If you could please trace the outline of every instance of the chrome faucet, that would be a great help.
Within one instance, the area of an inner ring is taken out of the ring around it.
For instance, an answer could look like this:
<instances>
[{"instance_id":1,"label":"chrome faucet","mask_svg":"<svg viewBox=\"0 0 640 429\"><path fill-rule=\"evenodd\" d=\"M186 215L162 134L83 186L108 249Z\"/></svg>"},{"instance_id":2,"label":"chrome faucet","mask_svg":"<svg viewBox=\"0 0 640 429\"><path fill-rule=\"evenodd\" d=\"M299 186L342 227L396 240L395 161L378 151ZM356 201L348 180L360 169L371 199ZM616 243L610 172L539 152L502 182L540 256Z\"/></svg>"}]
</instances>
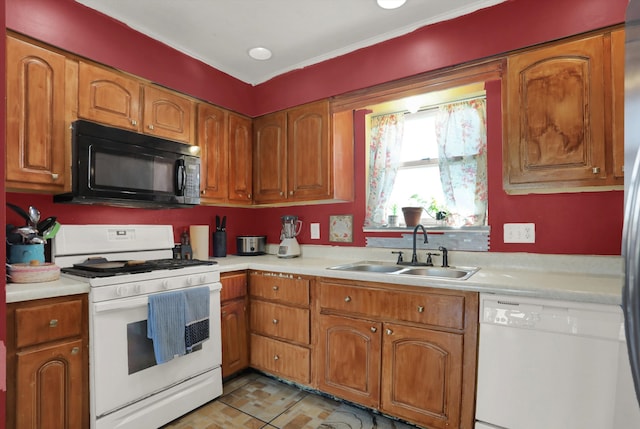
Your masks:
<instances>
[{"instance_id":1,"label":"chrome faucet","mask_svg":"<svg viewBox=\"0 0 640 429\"><path fill-rule=\"evenodd\" d=\"M428 243L428 239L427 232L423 225L422 224L418 224L414 229L413 234L413 250L411 262L411 265L417 265L418 261L416 249L416 237L418 229L422 229L424 236L424 244Z\"/></svg>"}]
</instances>

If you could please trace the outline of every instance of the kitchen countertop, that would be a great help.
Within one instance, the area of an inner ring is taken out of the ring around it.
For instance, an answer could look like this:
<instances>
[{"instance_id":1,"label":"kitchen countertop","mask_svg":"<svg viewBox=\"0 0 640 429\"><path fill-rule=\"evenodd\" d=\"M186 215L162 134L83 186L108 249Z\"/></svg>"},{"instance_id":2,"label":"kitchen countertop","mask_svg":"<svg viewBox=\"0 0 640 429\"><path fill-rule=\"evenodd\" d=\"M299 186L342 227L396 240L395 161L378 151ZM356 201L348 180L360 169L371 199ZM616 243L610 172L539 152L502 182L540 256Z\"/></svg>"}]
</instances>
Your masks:
<instances>
[{"instance_id":1,"label":"kitchen countertop","mask_svg":"<svg viewBox=\"0 0 640 429\"><path fill-rule=\"evenodd\" d=\"M221 258L210 258L218 262L221 272L226 272L251 269L303 275L400 284L414 286L422 286L550 299L620 305L623 282L622 258L618 256L548 255L517 253L467 252L448 252L451 266L477 266L481 269L467 280L440 279L432 278L427 279L414 276L402 276L379 273L328 270L327 267L364 260L393 262L395 258L388 249L380 249L328 246L302 246L303 256L296 258L285 259L275 256L275 245L268 245L267 250L270 254L258 256L241 256L231 255ZM62 276L58 281L33 284L6 284L7 303L81 293L88 293L88 285L84 282ZM440 260L434 256L434 262L437 267Z\"/></svg>"}]
</instances>

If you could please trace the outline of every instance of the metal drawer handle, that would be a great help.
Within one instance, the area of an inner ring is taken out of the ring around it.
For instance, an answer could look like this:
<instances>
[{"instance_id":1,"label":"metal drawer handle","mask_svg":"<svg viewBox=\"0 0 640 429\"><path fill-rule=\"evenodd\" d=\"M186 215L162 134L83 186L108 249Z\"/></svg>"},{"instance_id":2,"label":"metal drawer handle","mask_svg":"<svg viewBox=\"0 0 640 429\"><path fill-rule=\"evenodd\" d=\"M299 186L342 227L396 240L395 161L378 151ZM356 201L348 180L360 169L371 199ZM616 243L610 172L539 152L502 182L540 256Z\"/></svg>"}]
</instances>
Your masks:
<instances>
[{"instance_id":1,"label":"metal drawer handle","mask_svg":"<svg viewBox=\"0 0 640 429\"><path fill-rule=\"evenodd\" d=\"M51 176L52 180L58 180L59 178L59 174L55 173L52 173Z\"/></svg>"},{"instance_id":2,"label":"metal drawer handle","mask_svg":"<svg viewBox=\"0 0 640 429\"><path fill-rule=\"evenodd\" d=\"M349 302L351 301L351 297L350 296L346 296L344 300L345 302Z\"/></svg>"},{"instance_id":3,"label":"metal drawer handle","mask_svg":"<svg viewBox=\"0 0 640 429\"><path fill-rule=\"evenodd\" d=\"M279 287L277 286L273 286L273 288L271 288L275 291L278 291Z\"/></svg>"},{"instance_id":4,"label":"metal drawer handle","mask_svg":"<svg viewBox=\"0 0 640 429\"><path fill-rule=\"evenodd\" d=\"M58 323L58 320L56 319L51 319L49 323L49 327L54 328L52 327L57 327Z\"/></svg>"},{"instance_id":5,"label":"metal drawer handle","mask_svg":"<svg viewBox=\"0 0 640 429\"><path fill-rule=\"evenodd\" d=\"M275 361L279 360L279 356L278 355L274 355L274 361Z\"/></svg>"},{"instance_id":6,"label":"metal drawer handle","mask_svg":"<svg viewBox=\"0 0 640 429\"><path fill-rule=\"evenodd\" d=\"M419 313L423 313L424 311L424 306L418 306L417 310Z\"/></svg>"},{"instance_id":7,"label":"metal drawer handle","mask_svg":"<svg viewBox=\"0 0 640 429\"><path fill-rule=\"evenodd\" d=\"M376 331L377 333L377 329L376 327L372 327L370 328L371 332L375 333Z\"/></svg>"},{"instance_id":8,"label":"metal drawer handle","mask_svg":"<svg viewBox=\"0 0 640 429\"><path fill-rule=\"evenodd\" d=\"M75 355L79 353L79 347L73 347L70 354Z\"/></svg>"},{"instance_id":9,"label":"metal drawer handle","mask_svg":"<svg viewBox=\"0 0 640 429\"><path fill-rule=\"evenodd\" d=\"M600 167L593 167L592 171L594 175L595 174L599 174L600 172Z\"/></svg>"},{"instance_id":10,"label":"metal drawer handle","mask_svg":"<svg viewBox=\"0 0 640 429\"><path fill-rule=\"evenodd\" d=\"M387 329L386 331L387 335L392 335L393 333L394 332L390 329Z\"/></svg>"},{"instance_id":11,"label":"metal drawer handle","mask_svg":"<svg viewBox=\"0 0 640 429\"><path fill-rule=\"evenodd\" d=\"M278 322L278 319L273 319L273 324L278 324L279 320Z\"/></svg>"}]
</instances>

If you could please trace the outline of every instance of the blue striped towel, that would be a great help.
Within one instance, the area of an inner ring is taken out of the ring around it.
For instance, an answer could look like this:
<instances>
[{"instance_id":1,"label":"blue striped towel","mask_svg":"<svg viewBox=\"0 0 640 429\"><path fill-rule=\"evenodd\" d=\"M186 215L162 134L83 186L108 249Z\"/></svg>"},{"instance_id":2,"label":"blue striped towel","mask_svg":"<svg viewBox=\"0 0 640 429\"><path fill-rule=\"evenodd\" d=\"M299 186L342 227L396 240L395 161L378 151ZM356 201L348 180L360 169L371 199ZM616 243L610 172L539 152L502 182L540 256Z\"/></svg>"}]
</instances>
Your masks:
<instances>
[{"instance_id":1,"label":"blue striped towel","mask_svg":"<svg viewBox=\"0 0 640 429\"><path fill-rule=\"evenodd\" d=\"M184 336L185 346L187 351L191 351L193 347L201 343L209 338L210 291L208 286L187 289L184 291L185 299L185 317Z\"/></svg>"},{"instance_id":2,"label":"blue striped towel","mask_svg":"<svg viewBox=\"0 0 640 429\"><path fill-rule=\"evenodd\" d=\"M158 364L164 363L169 361L175 357L186 354L185 339L185 294L181 291L149 295L148 304L147 337L153 340L153 344L155 357Z\"/></svg>"}]
</instances>

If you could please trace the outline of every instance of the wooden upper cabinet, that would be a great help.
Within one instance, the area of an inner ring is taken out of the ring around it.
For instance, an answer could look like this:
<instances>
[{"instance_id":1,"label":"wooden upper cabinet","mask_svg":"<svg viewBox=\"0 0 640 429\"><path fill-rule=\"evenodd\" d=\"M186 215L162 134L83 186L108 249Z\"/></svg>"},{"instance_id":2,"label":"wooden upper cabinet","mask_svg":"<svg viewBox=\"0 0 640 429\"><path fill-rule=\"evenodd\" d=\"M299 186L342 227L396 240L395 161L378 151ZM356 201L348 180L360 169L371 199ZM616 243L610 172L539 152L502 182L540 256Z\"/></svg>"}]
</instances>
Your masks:
<instances>
[{"instance_id":1,"label":"wooden upper cabinet","mask_svg":"<svg viewBox=\"0 0 640 429\"><path fill-rule=\"evenodd\" d=\"M254 183L254 202L259 203L267 203L285 200L287 195L287 157L287 150L286 146L287 140L287 117L286 112L278 112L254 119L253 177Z\"/></svg>"},{"instance_id":2,"label":"wooden upper cabinet","mask_svg":"<svg viewBox=\"0 0 640 429\"><path fill-rule=\"evenodd\" d=\"M275 203L311 201L348 201L353 199L353 147L353 111L348 111L331 114L328 99L260 117L254 120L254 199L256 203Z\"/></svg>"},{"instance_id":3,"label":"wooden upper cabinet","mask_svg":"<svg viewBox=\"0 0 640 429\"><path fill-rule=\"evenodd\" d=\"M606 184L607 170L605 151L605 92L607 88L605 84L604 50L605 36L600 35L532 50L508 57L506 124L508 128L507 139L505 143L505 187L507 191L522 189L553 188L572 186L590 186Z\"/></svg>"},{"instance_id":4,"label":"wooden upper cabinet","mask_svg":"<svg viewBox=\"0 0 640 429\"><path fill-rule=\"evenodd\" d=\"M66 85L75 86L74 82L65 80L66 61L64 56L12 37L7 37L6 68L7 95L6 130L6 172L5 185L7 190L27 190L61 192L70 186L70 158L66 161L69 152L67 148L67 128L65 122L65 103Z\"/></svg>"},{"instance_id":5,"label":"wooden upper cabinet","mask_svg":"<svg viewBox=\"0 0 640 429\"><path fill-rule=\"evenodd\" d=\"M144 85L143 132L149 134L159 137L193 144L193 111L195 106L194 102L189 99L154 86Z\"/></svg>"},{"instance_id":6,"label":"wooden upper cabinet","mask_svg":"<svg viewBox=\"0 0 640 429\"><path fill-rule=\"evenodd\" d=\"M287 145L288 197L297 200L309 200L328 199L330 195L330 166L329 161L331 154L330 137L330 125L329 104L327 100L302 106L289 110L287 121Z\"/></svg>"},{"instance_id":7,"label":"wooden upper cabinet","mask_svg":"<svg viewBox=\"0 0 640 429\"><path fill-rule=\"evenodd\" d=\"M612 99L612 115L611 120L607 122L612 128L613 160L613 174L615 178L624 179L624 112L625 48L625 33L623 29L619 29L611 32L611 67L612 83L611 87Z\"/></svg>"},{"instance_id":8,"label":"wooden upper cabinet","mask_svg":"<svg viewBox=\"0 0 640 429\"><path fill-rule=\"evenodd\" d=\"M135 78L91 64L80 62L79 69L78 108L78 116L85 119L181 142L192 143L194 131L194 104L190 99L160 88L144 84Z\"/></svg>"},{"instance_id":9,"label":"wooden upper cabinet","mask_svg":"<svg viewBox=\"0 0 640 429\"><path fill-rule=\"evenodd\" d=\"M119 73L80 61L79 66L78 105L78 116L85 119L136 131L140 130L140 113L141 87L138 81Z\"/></svg>"},{"instance_id":10,"label":"wooden upper cabinet","mask_svg":"<svg viewBox=\"0 0 640 429\"><path fill-rule=\"evenodd\" d=\"M199 103L197 110L198 119L197 134L197 142L201 149L200 155L201 159L201 203L225 202L227 198L228 156L227 125L228 115L226 111L209 104Z\"/></svg>"},{"instance_id":11,"label":"wooden upper cabinet","mask_svg":"<svg viewBox=\"0 0 640 429\"><path fill-rule=\"evenodd\" d=\"M253 148L252 135L252 119L230 112L228 123L229 169L228 180L228 201L238 204L248 205L252 204L253 188L253 184L252 180L253 174L252 152Z\"/></svg>"}]
</instances>

